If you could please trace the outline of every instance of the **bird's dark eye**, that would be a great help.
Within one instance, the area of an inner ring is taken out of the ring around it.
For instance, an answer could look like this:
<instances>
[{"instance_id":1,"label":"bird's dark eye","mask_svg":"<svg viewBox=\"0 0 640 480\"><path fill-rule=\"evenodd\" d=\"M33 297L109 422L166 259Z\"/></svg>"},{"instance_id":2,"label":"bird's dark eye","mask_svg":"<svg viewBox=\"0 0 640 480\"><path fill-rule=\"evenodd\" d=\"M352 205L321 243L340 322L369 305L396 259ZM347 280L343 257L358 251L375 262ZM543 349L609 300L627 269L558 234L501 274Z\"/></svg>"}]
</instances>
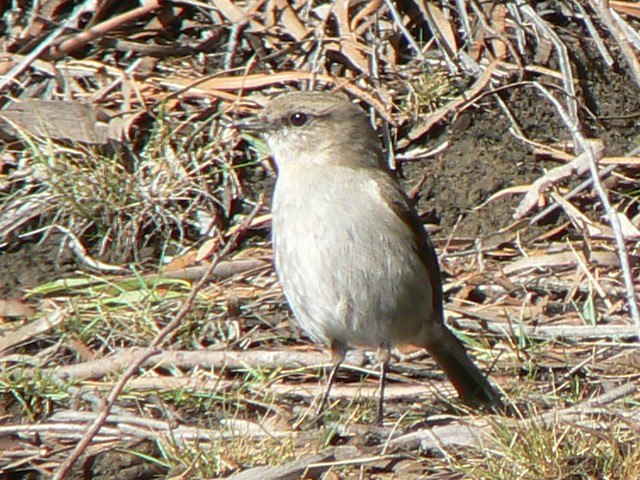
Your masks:
<instances>
[{"instance_id":1,"label":"bird's dark eye","mask_svg":"<svg viewBox=\"0 0 640 480\"><path fill-rule=\"evenodd\" d=\"M307 114L300 112L296 112L292 114L291 114L289 118L289 122L292 126L297 127L303 126L306 122L307 122L308 118Z\"/></svg>"}]
</instances>

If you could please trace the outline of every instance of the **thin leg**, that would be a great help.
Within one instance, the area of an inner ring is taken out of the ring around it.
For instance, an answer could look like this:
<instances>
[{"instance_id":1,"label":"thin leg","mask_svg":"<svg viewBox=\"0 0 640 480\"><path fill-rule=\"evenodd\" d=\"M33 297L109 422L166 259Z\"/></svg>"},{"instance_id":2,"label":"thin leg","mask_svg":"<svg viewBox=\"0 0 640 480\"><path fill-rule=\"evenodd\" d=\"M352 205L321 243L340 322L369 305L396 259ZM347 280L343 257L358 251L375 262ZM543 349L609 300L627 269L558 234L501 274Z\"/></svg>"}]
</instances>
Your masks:
<instances>
[{"instance_id":1,"label":"thin leg","mask_svg":"<svg viewBox=\"0 0 640 480\"><path fill-rule=\"evenodd\" d=\"M334 342L331 346L331 351L333 364L328 378L327 385L320 404L316 414L319 418L323 414L327 406L330 393L332 387L338 370L345 357L345 349L340 345Z\"/></svg>"},{"instance_id":2,"label":"thin leg","mask_svg":"<svg viewBox=\"0 0 640 480\"><path fill-rule=\"evenodd\" d=\"M318 417L323 414L327 406L330 393L333 384L338 370L342 362L334 362L332 366L324 393L316 414Z\"/></svg>"},{"instance_id":3,"label":"thin leg","mask_svg":"<svg viewBox=\"0 0 640 480\"><path fill-rule=\"evenodd\" d=\"M378 414L377 423L381 425L383 424L384 412L384 397L386 382L387 375L389 367L390 356L389 347L382 345L378 348L377 355L378 358L381 363L380 372L380 377L379 384L380 389L378 409Z\"/></svg>"}]
</instances>

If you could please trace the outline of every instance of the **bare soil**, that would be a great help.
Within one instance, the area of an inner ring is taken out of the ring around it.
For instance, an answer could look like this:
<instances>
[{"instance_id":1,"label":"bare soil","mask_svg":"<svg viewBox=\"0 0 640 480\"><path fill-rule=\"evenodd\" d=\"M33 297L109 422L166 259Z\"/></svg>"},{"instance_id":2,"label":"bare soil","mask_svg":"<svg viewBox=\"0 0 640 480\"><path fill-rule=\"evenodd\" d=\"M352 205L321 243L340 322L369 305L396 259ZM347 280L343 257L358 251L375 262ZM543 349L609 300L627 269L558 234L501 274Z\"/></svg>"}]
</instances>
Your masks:
<instances>
[{"instance_id":1,"label":"bare soil","mask_svg":"<svg viewBox=\"0 0 640 480\"><path fill-rule=\"evenodd\" d=\"M521 196L497 199L481 209L476 208L493 194L507 187L529 184L549 169L558 167L560 163L535 154L532 147L509 133L512 124L490 97L478 108L461 113L448 132L431 139L427 145L436 145L448 138L451 143L449 148L435 159L407 164L404 169L408 190L425 176L426 180L420 196L419 208L421 212L430 214L442 228L441 234L468 237L485 236L511 224L513 211ZM572 50L576 62L581 66L578 92L584 100L582 110L583 128L587 138L601 138L605 142L607 156L623 156L637 146L640 139L640 99L636 86L626 71L614 71L604 66L589 42L582 44L574 38L576 50ZM519 127L529 140L545 145L559 144L570 141L557 112L530 86L521 86L498 93L508 106ZM524 233L530 236L541 232L546 226L541 229L531 228ZM542 225L555 222L557 218L554 214ZM585 178L577 178L568 185L573 186Z\"/></svg>"},{"instance_id":2,"label":"bare soil","mask_svg":"<svg viewBox=\"0 0 640 480\"><path fill-rule=\"evenodd\" d=\"M428 222L439 225L441 229L433 238L454 236L471 238L487 236L513 223L513 211L522 197L510 196L496 200L481 208L476 208L492 195L507 187L530 184L548 169L559 166L558 162L535 155L531 146L513 136L509 130L513 125L490 97L485 102L461 113L451 125L446 125L420 142L430 148L448 139L450 146L435 158L401 164L402 180L407 191L424 182L417 196L417 207ZM603 66L589 45L575 45L585 48L575 50L576 59L582 67L579 92L585 100L584 127L588 137L602 138L606 146L606 155L623 155L631 150L640 140L640 124L637 120L640 110L640 97L633 82L625 71L617 72ZM68 248L62 248L62 236L54 234L41 241L22 241L14 243L10 249L0 252L0 297L21 297L29 288L71 274L79 268ZM569 141L556 112L532 88L522 87L500 92L522 131L531 140L545 145ZM249 191L256 196L266 188L267 197L274 179L263 178L263 168L258 176L248 170L243 176ZM524 233L531 237L547 228L544 222L542 229L530 228ZM551 215L546 223L557 221L557 216ZM584 179L576 178L574 184Z\"/></svg>"}]
</instances>

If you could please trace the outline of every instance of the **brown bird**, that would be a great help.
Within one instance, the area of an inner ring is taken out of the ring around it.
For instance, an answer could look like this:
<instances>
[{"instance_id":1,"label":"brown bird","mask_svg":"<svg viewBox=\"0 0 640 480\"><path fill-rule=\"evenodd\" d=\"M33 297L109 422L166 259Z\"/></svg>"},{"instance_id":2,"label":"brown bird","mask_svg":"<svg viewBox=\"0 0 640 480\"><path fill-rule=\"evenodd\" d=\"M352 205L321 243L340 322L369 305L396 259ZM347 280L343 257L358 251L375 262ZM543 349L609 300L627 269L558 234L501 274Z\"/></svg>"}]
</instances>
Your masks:
<instances>
[{"instance_id":1,"label":"brown bird","mask_svg":"<svg viewBox=\"0 0 640 480\"><path fill-rule=\"evenodd\" d=\"M376 349L381 363L379 418L383 415L384 387L391 347L412 344L426 348L446 374L463 400L470 404L500 408L500 396L468 355L463 345L444 323L443 297L439 266L435 251L421 220L396 180L386 167L380 143L363 110L344 97L327 93L309 92L285 94L274 99L264 108L258 123L265 136L278 169L278 175L273 200L273 243L276 269L288 302L302 329L314 340L331 347L334 363L320 408L324 409L335 375L349 348L353 346Z\"/></svg>"}]
</instances>

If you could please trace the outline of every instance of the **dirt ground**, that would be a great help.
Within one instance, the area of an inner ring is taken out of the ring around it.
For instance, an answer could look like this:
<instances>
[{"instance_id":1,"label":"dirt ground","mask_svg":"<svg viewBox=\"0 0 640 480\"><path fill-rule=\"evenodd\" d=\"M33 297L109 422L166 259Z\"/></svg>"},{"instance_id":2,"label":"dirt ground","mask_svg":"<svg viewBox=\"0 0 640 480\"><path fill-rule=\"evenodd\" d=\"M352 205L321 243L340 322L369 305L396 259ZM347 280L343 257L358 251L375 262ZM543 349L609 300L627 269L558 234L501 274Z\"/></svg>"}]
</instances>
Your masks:
<instances>
[{"instance_id":1,"label":"dirt ground","mask_svg":"<svg viewBox=\"0 0 640 480\"><path fill-rule=\"evenodd\" d=\"M420 212L433 214L442 228L441 235L453 234L463 237L476 237L490 234L512 223L513 210L522 197L518 196L497 200L480 209L475 209L493 194L507 187L530 184L548 169L558 167L560 163L535 154L531 146L516 138L510 133L511 123L499 109L494 101L488 100L482 108L464 112L445 135L438 136L431 144L435 145L448 137L452 143L445 153L434 160L412 163L405 166L407 190L424 176L426 177L419 205ZM640 101L633 81L623 72L615 72L604 67L589 45L576 45L575 55L584 68L578 90L585 100L588 111L584 111L584 132L587 137L603 138L608 156L624 155L637 146L640 135L640 127L635 116L640 109ZM502 97L522 131L531 140L545 145L570 141L557 113L532 88L522 87L502 92ZM534 235L538 230L528 229L527 235ZM555 221L554 215L548 221Z\"/></svg>"},{"instance_id":2,"label":"dirt ground","mask_svg":"<svg viewBox=\"0 0 640 480\"><path fill-rule=\"evenodd\" d=\"M558 162L536 155L530 146L515 138L509 131L512 124L489 97L480 107L474 107L461 113L452 126L446 126L433 135L420 141L426 147L432 147L446 140L451 141L448 149L434 158L401 164L403 184L408 192L424 180L421 190L417 193L418 209L427 221L442 228L433 238L446 238L451 235L475 238L489 235L511 224L513 211L522 197L510 196L494 201L480 209L475 209L493 194L507 187L530 184L548 169L559 166ZM632 149L640 137L640 125L632 114L640 110L640 100L634 84L624 72L616 72L601 65L599 58L586 44L575 53L584 57L575 59L584 66L579 90L589 111L583 115L585 134L605 140L606 155L623 155ZM54 234L42 242L29 241L17 242L0 254L0 297L19 297L28 289L45 282L72 274L78 267L69 248L61 248L62 236ZM509 106L521 129L530 140L546 144L569 141L557 114L532 88L523 87L501 92L502 98ZM255 194L271 182L260 181ZM248 171L244 177L249 183L254 176ZM531 228L525 234L534 235L538 230ZM552 222L557 219L552 215L548 220Z\"/></svg>"}]
</instances>

